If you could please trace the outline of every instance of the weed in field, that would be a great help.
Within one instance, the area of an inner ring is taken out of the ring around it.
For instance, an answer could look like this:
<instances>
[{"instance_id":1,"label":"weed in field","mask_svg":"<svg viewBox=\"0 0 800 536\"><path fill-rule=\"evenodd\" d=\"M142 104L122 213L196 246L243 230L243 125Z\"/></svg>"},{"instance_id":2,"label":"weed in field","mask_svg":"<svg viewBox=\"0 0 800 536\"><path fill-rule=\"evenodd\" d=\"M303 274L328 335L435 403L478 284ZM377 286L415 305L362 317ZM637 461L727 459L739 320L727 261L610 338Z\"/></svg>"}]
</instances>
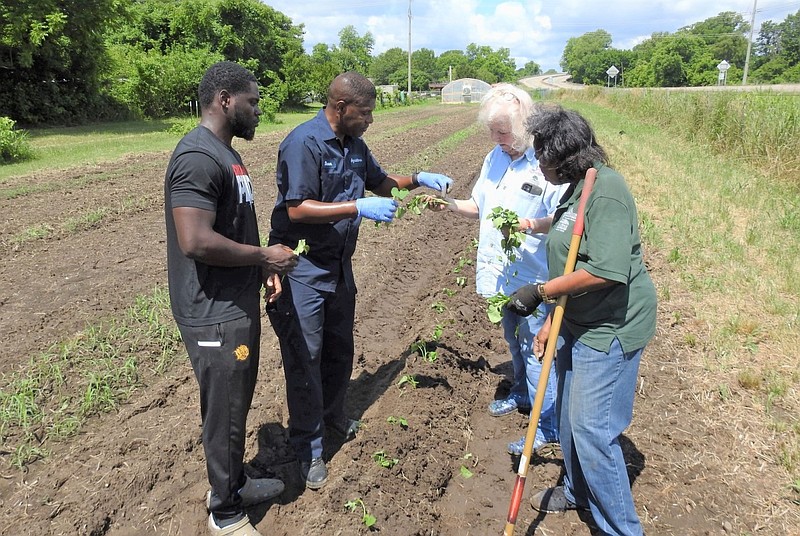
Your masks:
<instances>
[{"instance_id":1,"label":"weed in field","mask_svg":"<svg viewBox=\"0 0 800 536\"><path fill-rule=\"evenodd\" d=\"M7 378L0 392L0 438L12 454L12 463L22 466L39 457L47 455L47 442L63 438L75 433L89 416L111 410L127 399L135 388L141 386L144 364L153 373L162 373L173 363L181 348L179 333L171 316L167 291L158 286L150 296L138 296L122 318L99 325L89 326L75 336L32 358L27 368Z\"/></svg>"},{"instance_id":2,"label":"weed in field","mask_svg":"<svg viewBox=\"0 0 800 536\"><path fill-rule=\"evenodd\" d=\"M354 512L361 508L362 514L361 522L367 527L371 529L375 524L377 520L373 515L369 514L365 504L361 498L358 498L347 501L344 506L351 512Z\"/></svg>"},{"instance_id":3,"label":"weed in field","mask_svg":"<svg viewBox=\"0 0 800 536\"><path fill-rule=\"evenodd\" d=\"M395 424L399 425L402 429L407 429L409 425L407 419L403 417L388 416L387 421L390 424Z\"/></svg>"},{"instance_id":4,"label":"weed in field","mask_svg":"<svg viewBox=\"0 0 800 536\"><path fill-rule=\"evenodd\" d=\"M386 468L391 468L399 463L399 459L395 458L391 458L387 456L384 450L380 450L375 452L372 456L374 461L380 466Z\"/></svg>"},{"instance_id":5,"label":"weed in field","mask_svg":"<svg viewBox=\"0 0 800 536\"><path fill-rule=\"evenodd\" d=\"M419 383L414 376L415 375L405 374L400 379L396 385L401 389L405 384L410 385L414 390L418 385Z\"/></svg>"}]
</instances>

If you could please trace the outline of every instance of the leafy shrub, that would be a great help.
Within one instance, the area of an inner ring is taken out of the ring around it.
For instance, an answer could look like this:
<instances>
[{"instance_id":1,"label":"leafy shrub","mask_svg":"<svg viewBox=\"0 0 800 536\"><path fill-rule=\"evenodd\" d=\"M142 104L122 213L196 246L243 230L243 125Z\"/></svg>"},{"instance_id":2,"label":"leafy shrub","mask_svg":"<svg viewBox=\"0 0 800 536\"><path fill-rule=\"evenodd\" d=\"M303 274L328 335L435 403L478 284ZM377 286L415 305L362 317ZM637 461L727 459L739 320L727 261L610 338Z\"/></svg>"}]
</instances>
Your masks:
<instances>
[{"instance_id":1,"label":"leafy shrub","mask_svg":"<svg viewBox=\"0 0 800 536\"><path fill-rule=\"evenodd\" d=\"M15 121L7 117L0 117L0 163L4 164L26 160L32 158L33 154L28 141L28 134L26 130L15 130Z\"/></svg>"}]
</instances>

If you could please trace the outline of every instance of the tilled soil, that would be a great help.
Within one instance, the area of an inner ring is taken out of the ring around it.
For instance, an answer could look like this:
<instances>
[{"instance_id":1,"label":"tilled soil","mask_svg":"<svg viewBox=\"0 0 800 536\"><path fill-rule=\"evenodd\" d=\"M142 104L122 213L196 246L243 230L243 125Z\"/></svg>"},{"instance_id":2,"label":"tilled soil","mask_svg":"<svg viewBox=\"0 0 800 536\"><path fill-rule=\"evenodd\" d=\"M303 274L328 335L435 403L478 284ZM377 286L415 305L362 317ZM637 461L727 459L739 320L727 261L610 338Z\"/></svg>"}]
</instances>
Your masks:
<instances>
[{"instance_id":1,"label":"tilled soil","mask_svg":"<svg viewBox=\"0 0 800 536\"><path fill-rule=\"evenodd\" d=\"M528 420L521 413L497 419L486 414L487 403L508 391L511 366L501 330L487 321L484 302L474 294L474 241L478 223L431 211L407 215L390 225L363 224L355 262L359 293L356 323L356 360L348 404L351 415L364 423L356 439L346 444L325 443L331 478L322 491L303 490L296 461L287 443L284 384L277 342L265 316L258 387L249 420L247 471L254 476L280 476L288 486L281 496L248 512L263 535L354 535L375 531L385 534L454 536L500 534L505 524L518 461L504 452L507 443L524 435ZM166 283L162 177L169 153L134 156L86 169L55 170L13 179L2 185L3 190L28 186L28 193L0 201L3 217L0 232L0 318L5 335L0 370L7 375L24 369L36 355L90 325L120 316L136 297ZM681 289L659 250L647 248L647 262L657 286L669 283L672 298L659 306L659 331L644 356L633 424L623 437L635 502L648 535L797 534L798 509L781 484L787 476L762 450L771 433L759 407L739 408L731 419L730 404L742 404L744 398L722 403L706 386L713 384L685 341L687 332L703 333L681 307ZM90 419L72 439L49 445L50 455L20 470L9 466L10 449L3 445L0 487L0 534L167 535L206 534L205 475L196 384L186 359L164 375L151 375L118 410ZM455 177L455 197L467 197L491 142L475 125L475 106L434 106L378 115L365 138L383 166L389 171L423 167ZM534 491L556 483L561 473L560 451L553 445L533 456L516 525L516 534L591 535L591 520L576 513L543 515L531 509L527 501ZM254 179L262 232L266 232L275 195L274 170L277 146L285 132L258 135L252 143L236 143ZM429 347L438 357L431 363L409 349L416 340L429 341L439 325L443 336ZM362 522L362 511L351 512L344 504L359 498L377 522L370 530ZM448 152L431 150L440 141L466 129L468 135ZM96 209L106 215L99 224L74 227L69 223ZM44 225L52 230L46 239L18 241L25 230ZM373 458L379 450L398 463L382 468ZM406 374L415 376L417 386L397 385ZM407 426L390 423L388 417L405 418ZM683 313L684 322L674 324L675 312Z\"/></svg>"}]
</instances>

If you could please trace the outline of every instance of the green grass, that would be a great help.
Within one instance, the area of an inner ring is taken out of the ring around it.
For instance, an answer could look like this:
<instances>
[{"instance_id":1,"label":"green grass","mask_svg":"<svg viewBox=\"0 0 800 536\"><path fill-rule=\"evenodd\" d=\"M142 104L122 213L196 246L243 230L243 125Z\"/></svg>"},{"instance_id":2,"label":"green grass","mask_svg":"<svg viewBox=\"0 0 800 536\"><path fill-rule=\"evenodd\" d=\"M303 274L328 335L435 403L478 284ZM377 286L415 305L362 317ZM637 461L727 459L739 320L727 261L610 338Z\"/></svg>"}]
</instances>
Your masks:
<instances>
[{"instance_id":1,"label":"green grass","mask_svg":"<svg viewBox=\"0 0 800 536\"><path fill-rule=\"evenodd\" d=\"M32 160L8 165L0 166L0 185L11 177L30 174L44 169L65 169L78 166L98 165L111 160L116 160L126 155L171 151L180 138L183 127L188 121L194 123L198 120L176 119L106 123L82 126L30 130L30 143L34 156ZM277 114L276 123L263 123L258 126L257 135L275 131L286 130L312 117L317 110L312 108L305 112Z\"/></svg>"},{"instance_id":2,"label":"green grass","mask_svg":"<svg viewBox=\"0 0 800 536\"><path fill-rule=\"evenodd\" d=\"M665 151L664 130L623 112L624 102L615 102L615 110L590 100L565 100L563 104L579 111L591 121L599 139L611 156L611 164L624 174L637 200L646 254L658 248L669 267L669 277L659 283L659 298L663 304L681 298L672 308L679 309L698 326L705 326L709 333L699 332L684 340L686 349L701 357L709 390L718 390L719 384L741 386L740 396L751 397L763 407L764 421L782 432L780 442L770 454L796 480L800 474L800 432L792 415L800 415L800 358L796 350L800 345L800 266L800 235L797 228L800 217L800 184L795 177L777 174L779 166L761 165L756 154L743 158L739 145L707 141L713 136L688 130L705 128L700 122L682 126L660 115L659 120L670 125L669 147ZM795 132L794 127L782 122L779 132ZM794 141L781 138L781 152ZM725 107L738 109L733 100L725 100ZM669 114L668 106L658 113Z\"/></svg>"},{"instance_id":3,"label":"green grass","mask_svg":"<svg viewBox=\"0 0 800 536\"><path fill-rule=\"evenodd\" d=\"M3 376L0 385L0 439L12 465L20 467L48 454L48 447L52 442L72 436L89 417L112 410L129 398L132 392L153 376L165 373L182 353L179 334L170 314L168 294L165 289L157 286L151 294L138 296L123 316L97 325L88 326L75 336L30 359L28 366L15 373Z\"/></svg>"}]
</instances>

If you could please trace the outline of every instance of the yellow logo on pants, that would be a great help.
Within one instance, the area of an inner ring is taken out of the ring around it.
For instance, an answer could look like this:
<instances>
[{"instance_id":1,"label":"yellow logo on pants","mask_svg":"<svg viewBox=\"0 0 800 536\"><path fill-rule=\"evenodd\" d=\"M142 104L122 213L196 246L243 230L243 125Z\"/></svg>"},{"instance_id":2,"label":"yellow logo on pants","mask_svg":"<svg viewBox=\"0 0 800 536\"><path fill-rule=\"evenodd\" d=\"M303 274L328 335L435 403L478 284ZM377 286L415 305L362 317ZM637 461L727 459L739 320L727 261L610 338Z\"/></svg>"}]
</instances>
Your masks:
<instances>
[{"instance_id":1,"label":"yellow logo on pants","mask_svg":"<svg viewBox=\"0 0 800 536\"><path fill-rule=\"evenodd\" d=\"M242 361L246 360L249 356L249 348L245 345L240 345L234 350L234 354L237 360Z\"/></svg>"}]
</instances>

